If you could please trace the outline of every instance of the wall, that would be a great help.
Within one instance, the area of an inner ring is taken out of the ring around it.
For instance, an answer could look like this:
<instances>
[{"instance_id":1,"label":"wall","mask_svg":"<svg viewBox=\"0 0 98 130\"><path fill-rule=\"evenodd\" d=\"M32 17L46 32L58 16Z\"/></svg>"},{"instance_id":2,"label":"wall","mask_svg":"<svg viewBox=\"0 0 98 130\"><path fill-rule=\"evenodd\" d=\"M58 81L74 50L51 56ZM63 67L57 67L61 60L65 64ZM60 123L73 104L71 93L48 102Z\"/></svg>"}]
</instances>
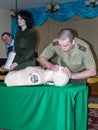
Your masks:
<instances>
[{"instance_id":1,"label":"wall","mask_svg":"<svg viewBox=\"0 0 98 130\"><path fill-rule=\"evenodd\" d=\"M49 19L44 25L36 27L35 28L37 31L39 36L39 40L37 48L38 54L40 54L45 47L56 37L57 37L57 35L60 30L61 29L66 27L69 28L75 29L78 33L79 37L83 38L84 40L89 41L87 42L91 45L93 53L94 53L94 57L96 58L96 62L98 62L98 35L97 37L98 33L98 17L97 17L93 19L86 19L80 18L76 16L75 17L70 20L69 20L65 22L59 22ZM2 9L0 9L0 35L5 31L9 31L10 33L11 27L11 18L8 10ZM3 57L5 57L5 46L1 40L0 38L0 58Z\"/></svg>"},{"instance_id":2,"label":"wall","mask_svg":"<svg viewBox=\"0 0 98 130\"><path fill-rule=\"evenodd\" d=\"M8 10L0 8L0 58L5 58L6 56L5 50L5 46L1 39L1 34L6 31L11 32L11 18Z\"/></svg>"}]
</instances>

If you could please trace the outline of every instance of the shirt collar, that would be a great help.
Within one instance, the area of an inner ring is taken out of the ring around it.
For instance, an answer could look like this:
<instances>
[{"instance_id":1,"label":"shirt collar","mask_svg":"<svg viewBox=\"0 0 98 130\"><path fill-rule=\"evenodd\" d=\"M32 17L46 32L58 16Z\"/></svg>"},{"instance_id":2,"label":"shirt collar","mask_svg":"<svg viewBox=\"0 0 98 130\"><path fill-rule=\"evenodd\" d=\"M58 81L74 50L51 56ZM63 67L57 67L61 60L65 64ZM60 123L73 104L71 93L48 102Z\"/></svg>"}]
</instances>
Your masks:
<instances>
[{"instance_id":1,"label":"shirt collar","mask_svg":"<svg viewBox=\"0 0 98 130\"><path fill-rule=\"evenodd\" d=\"M14 40L13 38L10 44L6 46L7 48L13 46L14 44Z\"/></svg>"}]
</instances>

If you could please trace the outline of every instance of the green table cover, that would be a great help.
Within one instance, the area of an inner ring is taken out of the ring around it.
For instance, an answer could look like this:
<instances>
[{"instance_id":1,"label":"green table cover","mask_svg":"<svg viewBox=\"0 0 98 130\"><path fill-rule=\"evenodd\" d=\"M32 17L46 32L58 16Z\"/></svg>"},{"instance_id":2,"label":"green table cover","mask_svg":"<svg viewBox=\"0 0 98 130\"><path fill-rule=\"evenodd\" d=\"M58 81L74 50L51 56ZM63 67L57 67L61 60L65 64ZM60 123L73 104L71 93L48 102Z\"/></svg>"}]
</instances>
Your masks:
<instances>
[{"instance_id":1,"label":"green table cover","mask_svg":"<svg viewBox=\"0 0 98 130\"><path fill-rule=\"evenodd\" d=\"M88 96L88 87L85 85L76 85L68 84L63 87L58 87L51 85L47 85L29 86L11 87L7 87L4 83L0 83L0 128L8 128L11 130L87 130L87 124Z\"/></svg>"}]
</instances>

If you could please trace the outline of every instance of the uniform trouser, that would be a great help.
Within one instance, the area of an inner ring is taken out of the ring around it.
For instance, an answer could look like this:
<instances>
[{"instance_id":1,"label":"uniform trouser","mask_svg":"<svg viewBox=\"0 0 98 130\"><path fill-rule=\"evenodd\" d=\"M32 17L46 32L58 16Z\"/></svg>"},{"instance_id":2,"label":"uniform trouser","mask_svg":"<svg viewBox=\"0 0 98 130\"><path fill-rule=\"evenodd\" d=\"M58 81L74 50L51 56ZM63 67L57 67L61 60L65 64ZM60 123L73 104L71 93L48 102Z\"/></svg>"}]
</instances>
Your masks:
<instances>
[{"instance_id":1,"label":"uniform trouser","mask_svg":"<svg viewBox=\"0 0 98 130\"><path fill-rule=\"evenodd\" d=\"M68 83L71 84L86 84L86 79L70 79Z\"/></svg>"}]
</instances>

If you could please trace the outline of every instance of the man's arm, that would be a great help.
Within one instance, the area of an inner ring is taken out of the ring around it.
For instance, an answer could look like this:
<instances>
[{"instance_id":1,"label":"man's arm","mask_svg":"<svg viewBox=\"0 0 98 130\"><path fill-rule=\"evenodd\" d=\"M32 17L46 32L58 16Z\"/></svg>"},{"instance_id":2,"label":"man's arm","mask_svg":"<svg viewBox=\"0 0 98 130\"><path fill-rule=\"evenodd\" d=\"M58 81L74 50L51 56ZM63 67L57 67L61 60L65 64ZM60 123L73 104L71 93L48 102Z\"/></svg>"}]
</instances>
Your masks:
<instances>
[{"instance_id":1,"label":"man's arm","mask_svg":"<svg viewBox=\"0 0 98 130\"><path fill-rule=\"evenodd\" d=\"M69 78L74 79L84 79L90 77L96 76L97 70L96 72L96 68L94 68L82 71L82 72L73 73L66 67L65 67L61 70L63 70L63 72L67 74ZM51 70L56 71L60 68L59 67L58 65L55 65L48 61L45 57L41 56L40 55L38 59L37 59L43 67L48 69Z\"/></svg>"},{"instance_id":2,"label":"man's arm","mask_svg":"<svg viewBox=\"0 0 98 130\"><path fill-rule=\"evenodd\" d=\"M90 77L96 76L97 70L96 72L96 68L94 68L82 71L83 72L72 73L69 69L65 67L64 69L63 67L63 72L68 73L66 74L70 77L68 78L75 79L84 79Z\"/></svg>"},{"instance_id":3,"label":"man's arm","mask_svg":"<svg viewBox=\"0 0 98 130\"><path fill-rule=\"evenodd\" d=\"M82 72L77 73L73 73L72 76L73 79L81 79L84 78L82 79L86 78L96 76L97 71L96 73L96 68L91 68L93 69L86 70Z\"/></svg>"},{"instance_id":4,"label":"man's arm","mask_svg":"<svg viewBox=\"0 0 98 130\"><path fill-rule=\"evenodd\" d=\"M59 67L58 65L55 65L48 61L45 57L41 56L40 55L37 59L37 61L41 64L43 68L46 68L50 70L56 71L60 68Z\"/></svg>"}]
</instances>

